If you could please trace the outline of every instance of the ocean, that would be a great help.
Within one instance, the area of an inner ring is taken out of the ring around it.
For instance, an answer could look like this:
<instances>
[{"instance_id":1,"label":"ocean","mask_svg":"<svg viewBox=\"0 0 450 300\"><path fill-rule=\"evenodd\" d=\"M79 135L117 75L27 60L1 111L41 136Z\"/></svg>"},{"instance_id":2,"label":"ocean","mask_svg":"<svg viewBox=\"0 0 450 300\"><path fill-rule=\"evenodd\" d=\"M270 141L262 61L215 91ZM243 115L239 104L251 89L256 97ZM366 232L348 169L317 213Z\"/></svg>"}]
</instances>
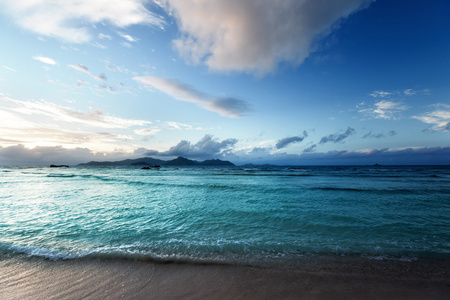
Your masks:
<instances>
[{"instance_id":1,"label":"ocean","mask_svg":"<svg viewBox=\"0 0 450 300\"><path fill-rule=\"evenodd\" d=\"M275 167L163 167L158 170L143 170L138 167L91 167L50 168L42 167L0 167L0 253L1 257L38 257L52 260L97 259L125 259L164 262L221 263L242 264L294 264L302 257L326 255L363 257L368 259L412 261L423 258L445 260L450 260L450 166L341 166Z\"/></svg>"}]
</instances>

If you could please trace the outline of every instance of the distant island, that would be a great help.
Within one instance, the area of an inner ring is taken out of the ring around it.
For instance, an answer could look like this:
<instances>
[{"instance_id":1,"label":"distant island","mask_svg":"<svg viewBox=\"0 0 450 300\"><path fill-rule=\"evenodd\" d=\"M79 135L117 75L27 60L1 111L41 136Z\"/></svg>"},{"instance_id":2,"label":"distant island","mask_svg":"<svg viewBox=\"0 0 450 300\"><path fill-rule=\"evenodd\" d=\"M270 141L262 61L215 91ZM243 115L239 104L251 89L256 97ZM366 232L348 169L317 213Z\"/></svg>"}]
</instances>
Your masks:
<instances>
[{"instance_id":1,"label":"distant island","mask_svg":"<svg viewBox=\"0 0 450 300\"><path fill-rule=\"evenodd\" d=\"M231 167L235 165L229 161L225 161L218 159L214 159L202 161L191 160L183 157L179 157L175 159L166 161L149 157L142 157L144 158L132 159L127 159L119 161L92 161L85 163L78 164L78 166L142 166L152 166L156 165L163 166L212 166Z\"/></svg>"}]
</instances>

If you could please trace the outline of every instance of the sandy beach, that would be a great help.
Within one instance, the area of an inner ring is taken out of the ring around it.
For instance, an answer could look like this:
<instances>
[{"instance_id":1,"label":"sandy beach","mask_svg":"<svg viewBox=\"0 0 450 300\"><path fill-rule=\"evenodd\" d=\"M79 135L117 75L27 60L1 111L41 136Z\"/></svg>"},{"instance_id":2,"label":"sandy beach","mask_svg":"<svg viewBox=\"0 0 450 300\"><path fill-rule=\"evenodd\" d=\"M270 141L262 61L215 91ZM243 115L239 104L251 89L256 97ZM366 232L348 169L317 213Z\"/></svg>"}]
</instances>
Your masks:
<instances>
[{"instance_id":1,"label":"sandy beach","mask_svg":"<svg viewBox=\"0 0 450 300\"><path fill-rule=\"evenodd\" d=\"M234 265L162 263L135 261L85 259L62 261L51 261L34 258L5 258L0 261L0 299L7 299L446 299L450 299L449 261L418 261L412 262L390 261L345 257L316 257L307 259L296 266L238 266Z\"/></svg>"}]
</instances>

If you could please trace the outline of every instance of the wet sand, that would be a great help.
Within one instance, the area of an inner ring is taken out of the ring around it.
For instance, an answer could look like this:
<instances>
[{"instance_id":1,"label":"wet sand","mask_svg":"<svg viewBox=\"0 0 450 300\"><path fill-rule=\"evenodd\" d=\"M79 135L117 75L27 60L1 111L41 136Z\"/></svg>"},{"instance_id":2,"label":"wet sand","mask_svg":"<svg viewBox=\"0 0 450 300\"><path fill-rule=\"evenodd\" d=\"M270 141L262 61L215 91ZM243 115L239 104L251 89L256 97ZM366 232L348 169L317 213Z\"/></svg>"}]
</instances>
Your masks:
<instances>
[{"instance_id":1,"label":"wet sand","mask_svg":"<svg viewBox=\"0 0 450 300\"><path fill-rule=\"evenodd\" d=\"M0 299L450 299L450 263L446 261L416 261L412 262L390 261L345 257L316 257L306 259L293 266L249 266L177 263L159 263L139 261L87 259L60 261L51 261L34 258L0 258Z\"/></svg>"}]
</instances>

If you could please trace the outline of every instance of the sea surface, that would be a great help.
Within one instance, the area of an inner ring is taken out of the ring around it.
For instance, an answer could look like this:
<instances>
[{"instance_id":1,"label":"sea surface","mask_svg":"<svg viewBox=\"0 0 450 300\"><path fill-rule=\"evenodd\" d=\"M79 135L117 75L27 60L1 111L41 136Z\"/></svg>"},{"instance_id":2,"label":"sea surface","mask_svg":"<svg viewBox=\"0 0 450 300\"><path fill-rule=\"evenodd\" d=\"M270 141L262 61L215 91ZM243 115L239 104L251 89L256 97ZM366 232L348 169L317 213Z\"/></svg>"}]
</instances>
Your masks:
<instances>
[{"instance_id":1,"label":"sea surface","mask_svg":"<svg viewBox=\"0 0 450 300\"><path fill-rule=\"evenodd\" d=\"M159 170L143 170L138 167L82 167L60 168L38 167L0 167L0 257L24 256L60 260L87 258L126 259L156 261L257 264L262 263L291 263L302 257L313 255L359 256L373 259L414 260L424 258L450 260L450 166L379 166L321 167L281 167L259 168L230 167L224 168L163 167Z\"/></svg>"}]
</instances>

